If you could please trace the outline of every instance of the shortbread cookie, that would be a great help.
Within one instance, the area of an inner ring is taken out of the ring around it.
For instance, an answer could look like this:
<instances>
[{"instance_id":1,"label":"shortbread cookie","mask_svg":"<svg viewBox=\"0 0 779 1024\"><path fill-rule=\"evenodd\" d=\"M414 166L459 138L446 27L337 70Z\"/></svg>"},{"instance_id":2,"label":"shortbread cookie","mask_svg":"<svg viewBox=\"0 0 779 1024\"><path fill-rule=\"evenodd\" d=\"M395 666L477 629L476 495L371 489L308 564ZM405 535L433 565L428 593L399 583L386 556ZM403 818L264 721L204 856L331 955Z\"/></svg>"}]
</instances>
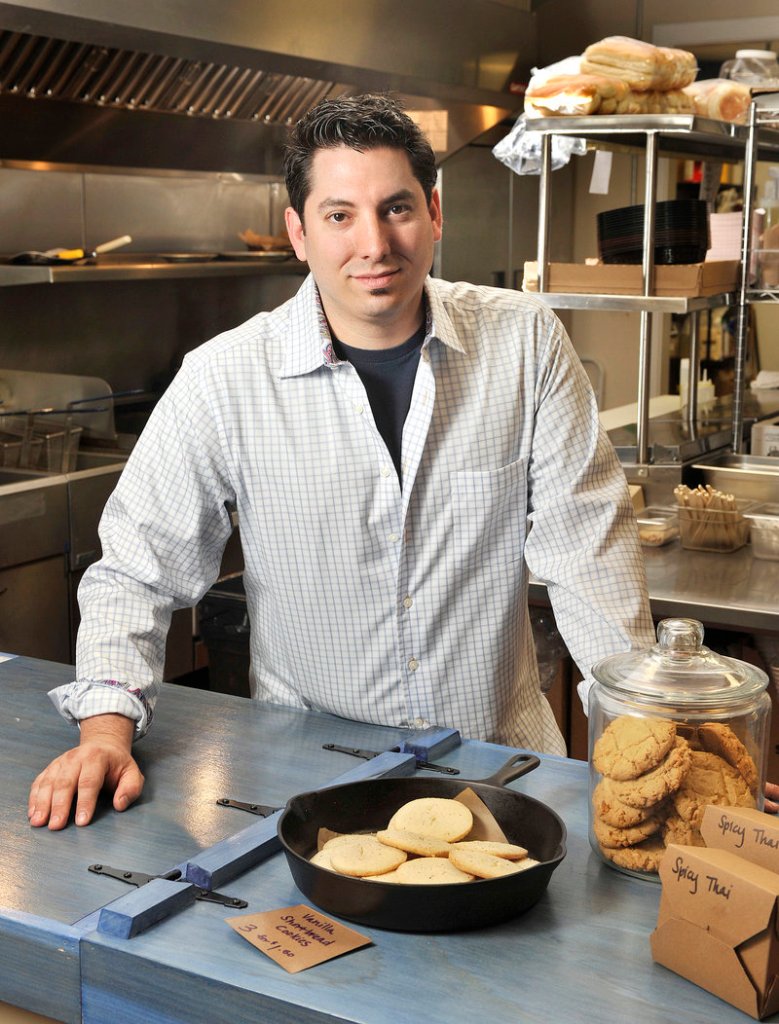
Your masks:
<instances>
[{"instance_id":1,"label":"shortbread cookie","mask_svg":"<svg viewBox=\"0 0 779 1024\"><path fill-rule=\"evenodd\" d=\"M662 822L659 817L652 816L637 825L625 828L618 828L608 825L596 816L593 820L593 830L597 840L600 845L611 849L636 845L656 834L660 829Z\"/></svg>"},{"instance_id":2,"label":"shortbread cookie","mask_svg":"<svg viewBox=\"0 0 779 1024\"><path fill-rule=\"evenodd\" d=\"M692 751L692 764L679 789L673 798L674 807L678 815L696 829L700 829L704 811L707 805L756 807L756 802L742 774L716 754L703 751Z\"/></svg>"},{"instance_id":3,"label":"shortbread cookie","mask_svg":"<svg viewBox=\"0 0 779 1024\"><path fill-rule=\"evenodd\" d=\"M368 838L374 837L375 833L352 833L348 834L343 834L334 836L325 842L321 849L331 851L335 848L347 844L357 842L361 842Z\"/></svg>"},{"instance_id":4,"label":"shortbread cookie","mask_svg":"<svg viewBox=\"0 0 779 1024\"><path fill-rule=\"evenodd\" d=\"M593 764L598 772L615 780L627 780L634 779L657 766L667 754L673 745L676 737L676 729L674 723L668 721L634 717L625 715L617 718L609 724L595 744L593 752Z\"/></svg>"},{"instance_id":5,"label":"shortbread cookie","mask_svg":"<svg viewBox=\"0 0 779 1024\"><path fill-rule=\"evenodd\" d=\"M360 881L365 881L394 883L398 883L402 882L402 879L398 877L399 868L379 875L363 876ZM400 865L402 868L404 865Z\"/></svg>"},{"instance_id":6,"label":"shortbread cookie","mask_svg":"<svg viewBox=\"0 0 779 1024\"><path fill-rule=\"evenodd\" d=\"M635 826L646 820L654 811L654 807L650 806L642 808L633 807L625 803L616 796L613 789L614 781L605 776L598 784L593 793L592 802L595 815L602 820L605 824L620 828Z\"/></svg>"},{"instance_id":7,"label":"shortbread cookie","mask_svg":"<svg viewBox=\"0 0 779 1024\"><path fill-rule=\"evenodd\" d=\"M460 801L444 798L428 797L413 800L400 807L392 817L388 825L388 829L405 831L436 838L449 842L455 842L466 837L473 827L473 817L471 811Z\"/></svg>"},{"instance_id":8,"label":"shortbread cookie","mask_svg":"<svg viewBox=\"0 0 779 1024\"><path fill-rule=\"evenodd\" d=\"M377 831L376 837L381 843L394 848L423 857L448 857L451 848L451 844L442 840L432 837L395 829L386 829Z\"/></svg>"},{"instance_id":9,"label":"shortbread cookie","mask_svg":"<svg viewBox=\"0 0 779 1024\"><path fill-rule=\"evenodd\" d=\"M669 751L656 767L634 779L623 781L611 780L611 794L623 803L633 807L644 808L655 805L668 796L678 790L689 770L692 762L692 752L685 739L677 737Z\"/></svg>"},{"instance_id":10,"label":"shortbread cookie","mask_svg":"<svg viewBox=\"0 0 779 1024\"><path fill-rule=\"evenodd\" d=\"M486 853L510 860L520 860L527 857L528 851L522 847L507 843L482 840L476 840L468 841L466 840L453 844L455 848L460 849Z\"/></svg>"},{"instance_id":11,"label":"shortbread cookie","mask_svg":"<svg viewBox=\"0 0 779 1024\"><path fill-rule=\"evenodd\" d=\"M450 859L437 857L431 858L422 857L406 861L394 871L392 880L404 884L441 884L458 883L472 881L474 876L457 868Z\"/></svg>"},{"instance_id":12,"label":"shortbread cookie","mask_svg":"<svg viewBox=\"0 0 779 1024\"><path fill-rule=\"evenodd\" d=\"M656 837L652 837L638 844L628 847L616 848L600 847L604 856L618 866L627 870L640 871L650 873L658 873L659 865L665 850L662 840Z\"/></svg>"},{"instance_id":13,"label":"shortbread cookie","mask_svg":"<svg viewBox=\"0 0 779 1024\"><path fill-rule=\"evenodd\" d=\"M699 726L698 733L703 750L718 755L741 774L752 792L756 791L758 784L758 775L755 763L744 745L731 728L726 724L714 722L708 722Z\"/></svg>"},{"instance_id":14,"label":"shortbread cookie","mask_svg":"<svg viewBox=\"0 0 779 1024\"><path fill-rule=\"evenodd\" d=\"M517 872L526 870L539 865L541 862L528 856L520 860L514 861L512 862L513 866Z\"/></svg>"},{"instance_id":15,"label":"shortbread cookie","mask_svg":"<svg viewBox=\"0 0 779 1024\"><path fill-rule=\"evenodd\" d=\"M450 852L449 859L451 863L462 871L476 876L480 878L495 878L514 873L522 869L523 860L517 861L512 861L483 852L472 850L467 850L454 846Z\"/></svg>"},{"instance_id":16,"label":"shortbread cookie","mask_svg":"<svg viewBox=\"0 0 779 1024\"><path fill-rule=\"evenodd\" d=\"M330 870L335 870L332 865L331 856L330 852L323 849L313 855L310 859L310 863L322 868Z\"/></svg>"},{"instance_id":17,"label":"shortbread cookie","mask_svg":"<svg viewBox=\"0 0 779 1024\"><path fill-rule=\"evenodd\" d=\"M368 875L377 875L394 870L407 859L406 853L380 843L375 837L367 836L360 841L338 845L328 850L331 860L332 868L339 873L355 877L362 877Z\"/></svg>"}]
</instances>

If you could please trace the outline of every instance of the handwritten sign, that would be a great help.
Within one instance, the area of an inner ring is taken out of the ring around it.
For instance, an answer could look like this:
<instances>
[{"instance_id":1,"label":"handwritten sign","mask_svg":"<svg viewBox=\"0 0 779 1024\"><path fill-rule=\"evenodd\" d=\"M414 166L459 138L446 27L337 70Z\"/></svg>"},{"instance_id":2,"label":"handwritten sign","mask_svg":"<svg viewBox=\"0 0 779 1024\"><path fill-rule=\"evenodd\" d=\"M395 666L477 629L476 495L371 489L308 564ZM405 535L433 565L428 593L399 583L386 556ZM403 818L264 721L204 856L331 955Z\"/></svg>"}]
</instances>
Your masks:
<instances>
[{"instance_id":1,"label":"handwritten sign","mask_svg":"<svg viewBox=\"0 0 779 1024\"><path fill-rule=\"evenodd\" d=\"M704 891L729 901L733 886L722 881L716 873L703 873L693 867L680 855L674 859L671 871L678 881L687 884L690 895L698 894L700 882L700 891Z\"/></svg>"},{"instance_id":2,"label":"handwritten sign","mask_svg":"<svg viewBox=\"0 0 779 1024\"><path fill-rule=\"evenodd\" d=\"M779 823L776 817L753 808L731 807L725 808L709 804L705 810L701 827L701 832L707 847L728 850L737 853L751 862L774 872L779 872Z\"/></svg>"},{"instance_id":3,"label":"handwritten sign","mask_svg":"<svg viewBox=\"0 0 779 1024\"><path fill-rule=\"evenodd\" d=\"M298 972L372 943L371 939L333 920L305 905L298 905L262 913L243 915L225 919L227 924L246 940L290 973Z\"/></svg>"}]
</instances>

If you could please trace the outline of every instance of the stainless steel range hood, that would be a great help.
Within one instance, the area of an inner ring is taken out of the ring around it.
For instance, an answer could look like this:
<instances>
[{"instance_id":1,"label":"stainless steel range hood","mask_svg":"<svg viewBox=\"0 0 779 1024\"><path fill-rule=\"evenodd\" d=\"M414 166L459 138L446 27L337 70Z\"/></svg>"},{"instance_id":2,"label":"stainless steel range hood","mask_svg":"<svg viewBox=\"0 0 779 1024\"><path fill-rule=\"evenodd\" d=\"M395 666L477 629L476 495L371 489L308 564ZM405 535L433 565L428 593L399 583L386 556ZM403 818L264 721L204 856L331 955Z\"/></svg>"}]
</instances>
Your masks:
<instances>
[{"instance_id":1,"label":"stainless steel range hood","mask_svg":"<svg viewBox=\"0 0 779 1024\"><path fill-rule=\"evenodd\" d=\"M61 0L0 0L0 160L6 163L278 173L280 147L287 127L324 95L392 90L431 127L441 160L520 108L521 97L509 91L510 82L525 79L535 51L535 21L528 5L489 0L307 0Z\"/></svg>"}]
</instances>

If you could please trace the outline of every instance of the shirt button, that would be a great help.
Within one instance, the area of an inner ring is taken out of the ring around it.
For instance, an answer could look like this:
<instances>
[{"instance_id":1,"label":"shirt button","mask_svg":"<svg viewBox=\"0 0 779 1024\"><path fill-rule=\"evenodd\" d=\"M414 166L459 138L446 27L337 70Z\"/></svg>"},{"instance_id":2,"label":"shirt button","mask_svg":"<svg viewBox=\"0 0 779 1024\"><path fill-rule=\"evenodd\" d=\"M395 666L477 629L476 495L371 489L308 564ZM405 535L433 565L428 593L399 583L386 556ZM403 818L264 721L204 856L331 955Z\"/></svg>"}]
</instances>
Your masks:
<instances>
[{"instance_id":1,"label":"shirt button","mask_svg":"<svg viewBox=\"0 0 779 1024\"><path fill-rule=\"evenodd\" d=\"M403 605L406 609L410 609L413 604L413 599L407 595L403 600Z\"/></svg>"},{"instance_id":2,"label":"shirt button","mask_svg":"<svg viewBox=\"0 0 779 1024\"><path fill-rule=\"evenodd\" d=\"M390 474L390 468L386 465L382 465L380 469L380 476L387 478Z\"/></svg>"},{"instance_id":3,"label":"shirt button","mask_svg":"<svg viewBox=\"0 0 779 1024\"><path fill-rule=\"evenodd\" d=\"M419 666L419 663L417 659L412 657L408 662L408 666L409 670L413 672L417 670Z\"/></svg>"},{"instance_id":4,"label":"shirt button","mask_svg":"<svg viewBox=\"0 0 779 1024\"><path fill-rule=\"evenodd\" d=\"M394 543L399 541L400 539L399 535L395 533L391 533L387 536L389 540Z\"/></svg>"},{"instance_id":5,"label":"shirt button","mask_svg":"<svg viewBox=\"0 0 779 1024\"><path fill-rule=\"evenodd\" d=\"M354 403L354 410L356 414L361 415L364 411L364 405L360 403Z\"/></svg>"}]
</instances>

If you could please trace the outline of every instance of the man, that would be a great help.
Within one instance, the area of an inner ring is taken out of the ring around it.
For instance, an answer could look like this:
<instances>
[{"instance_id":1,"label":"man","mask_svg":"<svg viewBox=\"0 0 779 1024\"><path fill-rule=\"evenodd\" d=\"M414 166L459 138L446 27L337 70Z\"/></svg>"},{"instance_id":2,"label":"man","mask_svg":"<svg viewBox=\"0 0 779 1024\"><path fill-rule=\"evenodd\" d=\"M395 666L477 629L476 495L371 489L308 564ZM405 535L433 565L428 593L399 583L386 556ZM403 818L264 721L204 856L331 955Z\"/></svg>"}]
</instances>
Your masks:
<instances>
[{"instance_id":1,"label":"man","mask_svg":"<svg viewBox=\"0 0 779 1024\"><path fill-rule=\"evenodd\" d=\"M214 582L231 525L225 503L236 504L240 521L251 632L251 693L263 699L396 726L452 725L468 736L561 754L565 746L540 688L527 609L528 570L547 582L560 629L583 673L603 655L654 641L642 561L624 475L602 431L586 376L558 320L540 301L517 293L431 280L428 275L443 225L432 149L414 123L389 98L371 96L320 102L293 130L285 160L288 233L298 258L312 271L293 300L194 350L154 411L105 510L101 526L103 557L83 578L76 682L51 694L63 714L81 724L81 745L53 761L31 787L30 823L63 828L75 796L77 825L90 821L102 785L114 790L114 808L124 810L140 793L144 782L130 748L150 723L161 676L165 635L172 608L195 604Z\"/></svg>"}]
</instances>

